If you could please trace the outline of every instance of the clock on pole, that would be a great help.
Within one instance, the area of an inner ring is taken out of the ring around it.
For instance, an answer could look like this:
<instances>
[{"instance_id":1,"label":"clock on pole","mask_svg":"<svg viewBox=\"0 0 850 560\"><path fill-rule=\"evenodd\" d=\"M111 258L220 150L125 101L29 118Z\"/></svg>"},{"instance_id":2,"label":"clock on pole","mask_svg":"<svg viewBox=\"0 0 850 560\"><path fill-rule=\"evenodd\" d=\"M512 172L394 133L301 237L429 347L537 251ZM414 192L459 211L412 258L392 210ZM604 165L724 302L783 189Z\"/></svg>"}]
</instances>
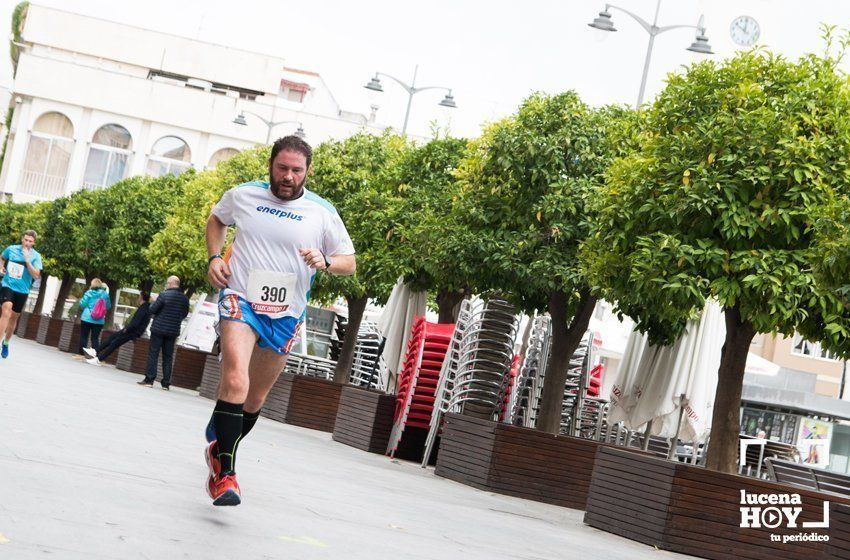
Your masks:
<instances>
[{"instance_id":1,"label":"clock on pole","mask_svg":"<svg viewBox=\"0 0 850 560\"><path fill-rule=\"evenodd\" d=\"M733 20L730 26L730 34L733 41L738 45L745 47L753 46L758 40L760 36L760 27L758 23L753 17L744 15L738 17Z\"/></svg>"}]
</instances>

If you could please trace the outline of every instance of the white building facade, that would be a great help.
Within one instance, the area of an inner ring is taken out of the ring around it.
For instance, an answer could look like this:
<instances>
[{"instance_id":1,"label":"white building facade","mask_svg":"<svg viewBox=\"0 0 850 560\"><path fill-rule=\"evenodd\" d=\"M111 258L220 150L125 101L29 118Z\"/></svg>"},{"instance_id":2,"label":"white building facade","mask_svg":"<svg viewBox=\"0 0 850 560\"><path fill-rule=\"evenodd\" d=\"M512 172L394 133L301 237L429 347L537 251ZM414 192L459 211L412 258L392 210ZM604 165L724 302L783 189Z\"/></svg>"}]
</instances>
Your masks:
<instances>
[{"instance_id":1,"label":"white building facade","mask_svg":"<svg viewBox=\"0 0 850 560\"><path fill-rule=\"evenodd\" d=\"M256 144L304 129L308 141L315 145L329 138L344 138L364 128L381 130L372 117L341 111L321 77L315 73L285 68L282 58L230 48L45 7L30 4L22 34L24 42L13 85L14 113L0 179L0 193L18 202L53 199L83 188L102 188L128 176L179 173L191 167L201 170ZM242 113L245 125L233 122Z\"/></svg>"}]
</instances>

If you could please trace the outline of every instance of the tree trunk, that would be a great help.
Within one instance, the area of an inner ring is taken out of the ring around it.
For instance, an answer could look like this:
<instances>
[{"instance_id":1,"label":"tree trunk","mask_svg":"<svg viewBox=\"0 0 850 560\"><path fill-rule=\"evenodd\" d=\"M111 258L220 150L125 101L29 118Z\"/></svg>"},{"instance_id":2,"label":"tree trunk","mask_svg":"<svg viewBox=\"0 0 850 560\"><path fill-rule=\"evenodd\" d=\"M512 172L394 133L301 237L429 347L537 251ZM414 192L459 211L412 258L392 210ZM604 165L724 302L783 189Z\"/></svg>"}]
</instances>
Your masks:
<instances>
[{"instance_id":1,"label":"tree trunk","mask_svg":"<svg viewBox=\"0 0 850 560\"><path fill-rule=\"evenodd\" d=\"M41 274L41 281L39 291L33 312L33 314L37 316L42 315L46 291L47 291L47 282L50 276L46 274Z\"/></svg>"},{"instance_id":2,"label":"tree trunk","mask_svg":"<svg viewBox=\"0 0 850 560\"><path fill-rule=\"evenodd\" d=\"M191 299L195 292L196 291L194 287L190 287L185 293L185 294L188 299Z\"/></svg>"},{"instance_id":3,"label":"tree trunk","mask_svg":"<svg viewBox=\"0 0 850 560\"><path fill-rule=\"evenodd\" d=\"M441 289L437 296L438 308L438 323L443 324L455 323L457 319L457 314L458 306L463 300L465 296L466 290L453 290Z\"/></svg>"},{"instance_id":4,"label":"tree trunk","mask_svg":"<svg viewBox=\"0 0 850 560\"><path fill-rule=\"evenodd\" d=\"M552 328L552 349L544 380L541 402L541 408L536 429L553 434L559 434L566 381L570 359L579 345L587 329L597 298L591 295L588 290L583 290L577 313L568 325L566 293L559 291L553 292L550 296L549 306Z\"/></svg>"},{"instance_id":5,"label":"tree trunk","mask_svg":"<svg viewBox=\"0 0 850 560\"><path fill-rule=\"evenodd\" d=\"M727 333L721 355L711 429L711 435L706 464L708 469L735 474L737 470L740 424L740 405L744 375L749 348L755 334L755 330L751 322L741 319L740 310L737 306L724 310Z\"/></svg>"},{"instance_id":6,"label":"tree trunk","mask_svg":"<svg viewBox=\"0 0 850 560\"><path fill-rule=\"evenodd\" d=\"M62 319L64 311L64 306L67 298L75 282L76 278L68 273L63 273L57 298L50 316L55 319Z\"/></svg>"},{"instance_id":7,"label":"tree trunk","mask_svg":"<svg viewBox=\"0 0 850 560\"><path fill-rule=\"evenodd\" d=\"M339 357L335 368L333 380L337 383L347 385L349 382L358 333L368 300L367 295L359 298L347 298L348 308L348 320L346 328L345 335Z\"/></svg>"}]
</instances>

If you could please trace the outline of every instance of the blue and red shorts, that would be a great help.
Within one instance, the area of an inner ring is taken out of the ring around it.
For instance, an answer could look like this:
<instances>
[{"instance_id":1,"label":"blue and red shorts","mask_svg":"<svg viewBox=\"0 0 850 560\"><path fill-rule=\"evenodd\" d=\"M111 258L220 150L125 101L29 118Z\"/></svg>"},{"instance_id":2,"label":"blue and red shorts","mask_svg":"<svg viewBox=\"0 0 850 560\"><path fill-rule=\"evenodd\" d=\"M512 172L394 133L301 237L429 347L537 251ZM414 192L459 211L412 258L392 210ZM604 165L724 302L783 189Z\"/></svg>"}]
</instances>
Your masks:
<instances>
[{"instance_id":1,"label":"blue and red shorts","mask_svg":"<svg viewBox=\"0 0 850 560\"><path fill-rule=\"evenodd\" d=\"M248 301L235 294L225 294L220 297L219 304L219 312L221 320L237 321L249 325L258 336L257 344L262 348L268 348L282 355L288 355L297 339L301 326L303 322L301 318L291 317L285 317L273 319L255 312Z\"/></svg>"}]
</instances>

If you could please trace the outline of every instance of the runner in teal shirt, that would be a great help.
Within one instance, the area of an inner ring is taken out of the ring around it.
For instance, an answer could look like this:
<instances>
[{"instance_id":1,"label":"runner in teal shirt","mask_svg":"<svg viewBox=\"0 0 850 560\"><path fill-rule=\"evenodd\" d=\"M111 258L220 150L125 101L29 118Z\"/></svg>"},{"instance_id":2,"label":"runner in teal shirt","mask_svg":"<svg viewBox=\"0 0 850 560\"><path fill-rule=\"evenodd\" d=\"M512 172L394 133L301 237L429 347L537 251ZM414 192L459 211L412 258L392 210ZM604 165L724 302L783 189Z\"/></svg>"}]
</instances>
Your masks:
<instances>
[{"instance_id":1,"label":"runner in teal shirt","mask_svg":"<svg viewBox=\"0 0 850 560\"><path fill-rule=\"evenodd\" d=\"M14 292L29 294L34 279L30 271L27 266L22 245L13 245L6 248L2 253L2 259L7 262L6 269L6 274L3 278L1 286L10 288ZM42 269L42 256L34 249L30 249L30 263L32 267L39 271Z\"/></svg>"},{"instance_id":2,"label":"runner in teal shirt","mask_svg":"<svg viewBox=\"0 0 850 560\"><path fill-rule=\"evenodd\" d=\"M1 262L0 267L0 273L4 274L0 287L0 331L4 335L0 352L0 357L7 358L9 351L9 342L25 305L34 280L40 278L42 267L42 259L40 254L33 248L37 235L35 231L29 230L23 234L21 244L7 247L0 255Z\"/></svg>"}]
</instances>

